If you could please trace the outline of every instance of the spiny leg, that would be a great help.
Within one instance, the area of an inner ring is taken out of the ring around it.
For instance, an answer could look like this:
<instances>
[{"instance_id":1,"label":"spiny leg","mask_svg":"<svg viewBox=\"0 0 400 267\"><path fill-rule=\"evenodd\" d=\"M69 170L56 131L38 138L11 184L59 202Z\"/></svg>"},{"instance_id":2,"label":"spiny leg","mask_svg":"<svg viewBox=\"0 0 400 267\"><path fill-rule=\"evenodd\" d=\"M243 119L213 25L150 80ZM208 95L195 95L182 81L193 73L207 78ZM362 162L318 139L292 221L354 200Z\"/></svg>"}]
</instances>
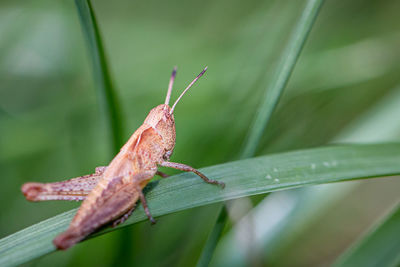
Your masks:
<instances>
[{"instance_id":1,"label":"spiny leg","mask_svg":"<svg viewBox=\"0 0 400 267\"><path fill-rule=\"evenodd\" d=\"M212 184L219 185L223 188L225 187L225 183L221 182L222 181L213 180L208 178L203 174L197 170L190 166L184 164L164 161L160 165L160 166L173 168L184 171L188 172L192 172L196 174L201 178L207 183Z\"/></svg>"},{"instance_id":2,"label":"spiny leg","mask_svg":"<svg viewBox=\"0 0 400 267\"><path fill-rule=\"evenodd\" d=\"M160 171L157 171L156 174L157 175L163 178L166 178L170 176Z\"/></svg>"},{"instance_id":3,"label":"spiny leg","mask_svg":"<svg viewBox=\"0 0 400 267\"><path fill-rule=\"evenodd\" d=\"M111 227L113 228L126 221L133 212L135 210L136 206L136 204L134 207L129 210L129 211L119 218L113 222Z\"/></svg>"},{"instance_id":4,"label":"spiny leg","mask_svg":"<svg viewBox=\"0 0 400 267\"><path fill-rule=\"evenodd\" d=\"M139 193L140 200L144 209L145 212L148 218L153 225L154 223L155 225L156 221L152 216L149 210L146 199L140 187L137 188L137 189Z\"/></svg>"},{"instance_id":5,"label":"spiny leg","mask_svg":"<svg viewBox=\"0 0 400 267\"><path fill-rule=\"evenodd\" d=\"M98 174L103 174L105 171L107 167L108 166L99 166L95 168L95 173Z\"/></svg>"},{"instance_id":6,"label":"spiny leg","mask_svg":"<svg viewBox=\"0 0 400 267\"><path fill-rule=\"evenodd\" d=\"M89 193L96 185L101 178L106 167L97 167L94 174L87 175L59 182L51 183L26 183L22 186L21 191L25 196L27 200L32 201L60 200L84 200Z\"/></svg>"}]
</instances>

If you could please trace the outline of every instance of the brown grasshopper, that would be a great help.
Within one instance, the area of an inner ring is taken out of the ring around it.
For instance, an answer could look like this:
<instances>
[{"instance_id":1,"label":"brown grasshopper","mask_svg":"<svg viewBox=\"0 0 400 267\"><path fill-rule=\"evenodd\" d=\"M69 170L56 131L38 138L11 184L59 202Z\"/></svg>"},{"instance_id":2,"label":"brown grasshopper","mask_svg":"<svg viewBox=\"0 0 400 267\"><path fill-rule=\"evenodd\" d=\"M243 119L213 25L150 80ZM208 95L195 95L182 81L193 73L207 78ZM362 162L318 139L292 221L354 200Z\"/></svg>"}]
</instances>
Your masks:
<instances>
[{"instance_id":1,"label":"brown grasshopper","mask_svg":"<svg viewBox=\"0 0 400 267\"><path fill-rule=\"evenodd\" d=\"M142 190L156 174L165 178L167 175L157 170L157 166L169 167L188 172L193 172L202 178L207 183L225 186L223 182L209 179L199 171L185 164L168 162L174 148L176 135L173 112L177 104L190 87L206 72L207 66L186 88L170 108L169 102L176 73L176 67L172 72L165 101L165 103L157 106L150 111L144 122L133 134L107 167L97 167L94 174L79 177L64 181L52 183L27 183L22 186L22 191L27 200L34 201L57 200L84 200L66 231L58 235L53 241L54 245L59 249L67 249L80 241L101 227L110 223L115 226L125 221L133 211L139 198L149 219L152 223L156 223L150 213Z\"/></svg>"}]
</instances>

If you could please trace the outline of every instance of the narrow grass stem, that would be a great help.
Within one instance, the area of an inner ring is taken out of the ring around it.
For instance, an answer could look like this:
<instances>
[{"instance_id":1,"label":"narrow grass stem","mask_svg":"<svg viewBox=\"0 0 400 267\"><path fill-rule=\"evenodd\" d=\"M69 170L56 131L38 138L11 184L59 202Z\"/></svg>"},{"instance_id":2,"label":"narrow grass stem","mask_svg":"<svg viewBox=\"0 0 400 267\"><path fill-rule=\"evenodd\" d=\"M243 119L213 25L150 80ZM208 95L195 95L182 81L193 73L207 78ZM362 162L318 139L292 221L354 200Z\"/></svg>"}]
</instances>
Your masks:
<instances>
[{"instance_id":1,"label":"narrow grass stem","mask_svg":"<svg viewBox=\"0 0 400 267\"><path fill-rule=\"evenodd\" d=\"M319 12L324 0L309 0L306 4L301 16L296 26L291 35L287 45L282 55L281 60L278 66L274 77L266 88L264 96L253 121L251 128L244 144L244 148L240 157L242 159L252 157L256 154L256 149L272 115L278 103L283 91L286 86L305 43ZM205 266L210 262L218 242L222 234L223 228L228 218L228 213L224 205L221 210L216 223L203 249L202 253L198 262L198 266Z\"/></svg>"},{"instance_id":2,"label":"narrow grass stem","mask_svg":"<svg viewBox=\"0 0 400 267\"><path fill-rule=\"evenodd\" d=\"M97 23L95 13L92 7L90 0L75 0L75 1L84 35L90 55L93 71L96 91L99 99L100 106L103 112L104 119L109 130L111 152L112 150L114 156L123 144L122 133L122 125L118 103L113 86L101 36Z\"/></svg>"},{"instance_id":3,"label":"narrow grass stem","mask_svg":"<svg viewBox=\"0 0 400 267\"><path fill-rule=\"evenodd\" d=\"M370 267L375 266L399 266L400 262L400 202L398 202L390 211L386 216L381 217L365 235L357 241L351 245L351 247L340 256L332 266L339 267L362 266Z\"/></svg>"},{"instance_id":4,"label":"narrow grass stem","mask_svg":"<svg viewBox=\"0 0 400 267\"><path fill-rule=\"evenodd\" d=\"M219 215L215 224L209 236L205 246L199 259L197 265L197 267L204 267L208 266L212 258L207 255L212 255L212 254L216 247L218 241L227 221L226 219L227 217L227 210L225 205L223 205L220 211Z\"/></svg>"},{"instance_id":5,"label":"narrow grass stem","mask_svg":"<svg viewBox=\"0 0 400 267\"><path fill-rule=\"evenodd\" d=\"M123 144L123 139L122 130L123 126L120 114L119 105L110 75L109 66L105 53L100 31L96 20L96 16L90 0L75 0L75 2L79 16L82 28L90 55L93 71L96 91L98 96L100 108L102 111L102 117L106 125L108 132L110 142L110 155L112 157L118 153ZM116 248L115 265L120 265L120 260L129 257L132 246L132 230L126 227L120 234L118 241L119 249Z\"/></svg>"}]
</instances>

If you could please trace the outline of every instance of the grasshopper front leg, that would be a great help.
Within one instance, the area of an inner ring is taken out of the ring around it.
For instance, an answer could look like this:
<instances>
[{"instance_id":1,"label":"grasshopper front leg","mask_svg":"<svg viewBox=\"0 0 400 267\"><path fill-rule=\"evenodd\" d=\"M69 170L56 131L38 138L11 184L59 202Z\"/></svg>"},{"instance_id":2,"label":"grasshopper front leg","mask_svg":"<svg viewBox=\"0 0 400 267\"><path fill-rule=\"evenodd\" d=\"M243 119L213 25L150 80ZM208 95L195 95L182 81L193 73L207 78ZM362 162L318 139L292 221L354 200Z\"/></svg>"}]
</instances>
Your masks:
<instances>
[{"instance_id":1,"label":"grasshopper front leg","mask_svg":"<svg viewBox=\"0 0 400 267\"><path fill-rule=\"evenodd\" d=\"M218 185L224 188L226 184L220 181L214 180L208 178L203 174L199 171L190 166L184 164L164 161L160 165L160 166L173 168L187 172L192 172L199 176L202 179L207 183L212 184Z\"/></svg>"},{"instance_id":2,"label":"grasshopper front leg","mask_svg":"<svg viewBox=\"0 0 400 267\"><path fill-rule=\"evenodd\" d=\"M84 200L89 193L96 185L101 178L106 168L107 167L97 167L94 174L91 174L59 182L51 183L26 183L22 186L21 190L25 196L27 200L32 201L62 200Z\"/></svg>"}]
</instances>

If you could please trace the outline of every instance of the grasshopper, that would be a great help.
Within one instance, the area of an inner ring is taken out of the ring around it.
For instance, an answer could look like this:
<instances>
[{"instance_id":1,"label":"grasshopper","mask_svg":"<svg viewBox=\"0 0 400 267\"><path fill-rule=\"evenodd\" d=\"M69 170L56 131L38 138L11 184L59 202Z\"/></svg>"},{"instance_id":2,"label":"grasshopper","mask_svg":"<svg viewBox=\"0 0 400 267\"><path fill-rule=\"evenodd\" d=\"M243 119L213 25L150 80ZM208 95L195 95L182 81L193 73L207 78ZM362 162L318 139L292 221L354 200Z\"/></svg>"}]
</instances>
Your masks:
<instances>
[{"instance_id":1,"label":"grasshopper","mask_svg":"<svg viewBox=\"0 0 400 267\"><path fill-rule=\"evenodd\" d=\"M53 242L57 249L65 250L82 240L101 227L110 224L114 227L127 219L135 208L139 199L142 204L145 212L152 224L156 223L150 212L142 190L156 174L164 178L168 176L158 170L157 166L169 167L196 174L206 182L211 184L220 185L223 189L225 185L223 182L209 179L202 173L190 166L180 163L169 162L174 149L176 136L173 112L181 98L206 71L207 66L186 88L170 108L169 103L176 73L176 67L172 72L165 101L165 103L157 106L150 111L144 122L132 135L117 155L113 159L108 166L96 168L94 174L74 178L64 181L52 183L25 183L22 187L22 191L28 201L63 200L83 200L82 204L72 220L67 230L56 237Z\"/></svg>"}]
</instances>

